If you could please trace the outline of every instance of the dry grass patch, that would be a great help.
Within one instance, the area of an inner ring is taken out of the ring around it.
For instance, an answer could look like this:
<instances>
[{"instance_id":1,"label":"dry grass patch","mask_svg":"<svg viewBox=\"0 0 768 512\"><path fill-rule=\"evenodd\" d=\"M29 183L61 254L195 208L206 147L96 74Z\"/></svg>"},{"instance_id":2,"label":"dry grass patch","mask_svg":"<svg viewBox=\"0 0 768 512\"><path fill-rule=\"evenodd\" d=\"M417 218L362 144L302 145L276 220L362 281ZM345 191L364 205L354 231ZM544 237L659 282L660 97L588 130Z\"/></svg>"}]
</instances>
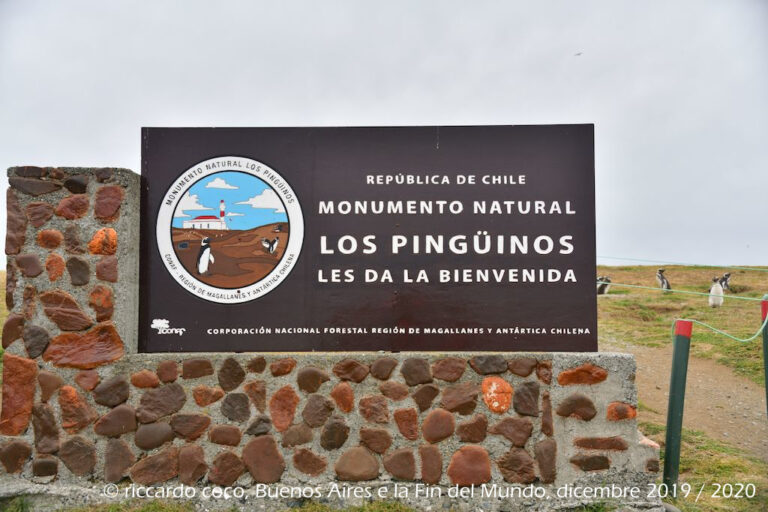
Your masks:
<instances>
[{"instance_id":1,"label":"dry grass patch","mask_svg":"<svg viewBox=\"0 0 768 512\"><path fill-rule=\"evenodd\" d=\"M768 511L768 464L732 446L710 438L700 431L683 429L680 468L680 484L689 483L693 489L687 498L680 498L672 502L684 512L763 512ZM711 498L715 488L712 483L727 484L754 484L758 494L754 498L728 499ZM661 445L662 467L664 458L665 426L660 423L640 423L640 430L647 436ZM696 497L703 484L707 486L696 503Z\"/></svg>"}]
</instances>

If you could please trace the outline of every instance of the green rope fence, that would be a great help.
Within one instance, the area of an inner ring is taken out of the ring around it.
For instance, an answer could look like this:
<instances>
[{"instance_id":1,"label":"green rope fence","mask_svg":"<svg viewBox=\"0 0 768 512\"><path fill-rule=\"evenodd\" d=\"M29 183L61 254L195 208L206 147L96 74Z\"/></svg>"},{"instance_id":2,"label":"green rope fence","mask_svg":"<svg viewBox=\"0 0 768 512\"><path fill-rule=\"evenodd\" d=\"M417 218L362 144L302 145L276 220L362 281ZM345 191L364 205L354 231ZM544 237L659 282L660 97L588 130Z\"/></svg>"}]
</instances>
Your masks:
<instances>
[{"instance_id":1,"label":"green rope fence","mask_svg":"<svg viewBox=\"0 0 768 512\"><path fill-rule=\"evenodd\" d=\"M669 487L677 485L679 474L681 439L688 363L693 324L697 324L736 341L745 343L752 341L762 333L763 339L763 350L764 368L766 380L766 403L768 407L768 294L760 299L761 305L762 325L755 335L745 339L738 338L703 322L693 319L676 319L673 324L673 346L672 369L670 378L669 399L667 418L665 446L665 456L663 482Z\"/></svg>"},{"instance_id":2,"label":"green rope fence","mask_svg":"<svg viewBox=\"0 0 768 512\"><path fill-rule=\"evenodd\" d=\"M738 342L743 343L751 342L761 335L768 324L768 315L758 330L755 334L747 338L739 338L699 320L679 318L674 321L672 327L674 333L674 325L678 320L692 323L709 329L714 332Z\"/></svg>"},{"instance_id":3,"label":"green rope fence","mask_svg":"<svg viewBox=\"0 0 768 512\"><path fill-rule=\"evenodd\" d=\"M656 287L637 285L631 285L631 284L602 281L598 280L596 283L627 287L632 288L643 289L655 291L660 291L666 293L675 293L692 295L705 296L709 297L711 293L698 292L683 290L674 290L676 289L667 290ZM729 299L755 301L759 302L763 300L759 298L744 297L733 295L723 296Z\"/></svg>"}]
</instances>

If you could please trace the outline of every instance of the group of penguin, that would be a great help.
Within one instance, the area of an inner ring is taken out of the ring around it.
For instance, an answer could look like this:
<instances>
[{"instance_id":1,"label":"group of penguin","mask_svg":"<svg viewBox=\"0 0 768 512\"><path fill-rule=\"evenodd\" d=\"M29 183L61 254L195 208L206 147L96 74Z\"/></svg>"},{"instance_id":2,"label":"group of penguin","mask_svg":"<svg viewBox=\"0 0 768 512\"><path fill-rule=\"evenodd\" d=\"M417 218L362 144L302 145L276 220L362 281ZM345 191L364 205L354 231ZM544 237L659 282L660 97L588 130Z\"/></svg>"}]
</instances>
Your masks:
<instances>
[{"instance_id":1,"label":"group of penguin","mask_svg":"<svg viewBox=\"0 0 768 512\"><path fill-rule=\"evenodd\" d=\"M714 308L722 306L724 299L724 290L730 290L730 285L731 273L726 273L721 276L717 276L713 277L709 290L708 302L710 307ZM597 276L597 295L604 295L608 293L612 282L608 276ZM665 269L659 268L656 274L656 280L660 288L664 290L672 290L670 283L665 274Z\"/></svg>"}]
</instances>

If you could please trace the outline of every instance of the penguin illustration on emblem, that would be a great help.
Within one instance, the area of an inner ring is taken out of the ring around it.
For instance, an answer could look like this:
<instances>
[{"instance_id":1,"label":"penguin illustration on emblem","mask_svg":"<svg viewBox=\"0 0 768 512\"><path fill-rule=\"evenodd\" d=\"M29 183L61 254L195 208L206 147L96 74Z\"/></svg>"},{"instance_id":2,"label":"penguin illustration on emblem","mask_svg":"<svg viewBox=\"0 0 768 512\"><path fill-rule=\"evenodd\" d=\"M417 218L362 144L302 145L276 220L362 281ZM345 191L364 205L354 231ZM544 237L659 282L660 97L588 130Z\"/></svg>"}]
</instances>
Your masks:
<instances>
[{"instance_id":1,"label":"penguin illustration on emblem","mask_svg":"<svg viewBox=\"0 0 768 512\"><path fill-rule=\"evenodd\" d=\"M262 240L262 244L267 250L270 254L274 254L277 249L279 243L279 239L280 238L276 237L272 240L268 240L270 239L264 238Z\"/></svg>"},{"instance_id":2,"label":"penguin illustration on emblem","mask_svg":"<svg viewBox=\"0 0 768 512\"><path fill-rule=\"evenodd\" d=\"M196 264L197 270L198 275L205 275L208 271L209 263L214 263L214 257L211 251L210 242L210 237L206 237L201 240L201 245Z\"/></svg>"}]
</instances>

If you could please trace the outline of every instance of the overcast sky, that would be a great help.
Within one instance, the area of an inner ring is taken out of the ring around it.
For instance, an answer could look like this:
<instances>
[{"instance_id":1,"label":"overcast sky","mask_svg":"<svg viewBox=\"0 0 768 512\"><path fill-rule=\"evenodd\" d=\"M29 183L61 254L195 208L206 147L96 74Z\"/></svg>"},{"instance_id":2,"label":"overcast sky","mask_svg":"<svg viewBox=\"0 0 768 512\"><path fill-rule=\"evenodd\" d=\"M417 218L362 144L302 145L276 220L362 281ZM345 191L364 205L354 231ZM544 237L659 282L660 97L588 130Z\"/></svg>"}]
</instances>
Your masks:
<instances>
[{"instance_id":1,"label":"overcast sky","mask_svg":"<svg viewBox=\"0 0 768 512\"><path fill-rule=\"evenodd\" d=\"M0 168L18 165L117 166L140 169L140 126L271 126L595 123L596 127L597 239L599 255L717 264L768 264L768 2L760 0L498 2L408 1L135 1L66 1L0 0Z\"/></svg>"}]
</instances>

